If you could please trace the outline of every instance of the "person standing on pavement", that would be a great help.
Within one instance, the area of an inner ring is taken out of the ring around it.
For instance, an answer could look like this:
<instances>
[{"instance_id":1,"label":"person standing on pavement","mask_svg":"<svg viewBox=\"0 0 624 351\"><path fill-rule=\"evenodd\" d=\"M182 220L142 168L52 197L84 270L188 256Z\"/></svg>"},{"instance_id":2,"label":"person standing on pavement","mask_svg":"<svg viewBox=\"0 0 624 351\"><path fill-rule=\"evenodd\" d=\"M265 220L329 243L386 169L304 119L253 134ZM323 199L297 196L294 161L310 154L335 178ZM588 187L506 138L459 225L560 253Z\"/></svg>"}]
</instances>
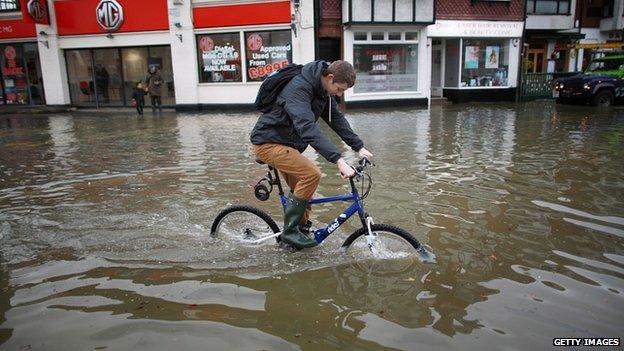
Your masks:
<instances>
[{"instance_id":1,"label":"person standing on pavement","mask_svg":"<svg viewBox=\"0 0 624 351\"><path fill-rule=\"evenodd\" d=\"M297 248L304 248L316 246L317 242L306 235L304 228L309 229L309 220L310 208L308 202L312 197L320 181L321 171L313 162L301 154L310 145L327 160L337 165L344 180L354 175L355 171L342 157L335 145L321 131L317 123L319 116L348 145L362 157L373 158L372 153L365 149L362 141L353 131L348 122L338 108L334 96L342 96L344 92L355 84L355 70L348 61L336 61L329 64L321 59L304 65L300 74L294 77L279 94L273 107L270 111L261 115L251 133L252 150L257 158L279 170L291 189L284 215L284 225L281 237L283 241Z\"/></svg>"},{"instance_id":2,"label":"person standing on pavement","mask_svg":"<svg viewBox=\"0 0 624 351\"><path fill-rule=\"evenodd\" d=\"M155 114L157 106L160 113L162 111L162 99L161 101L163 79L159 69L158 69L156 65L151 65L148 71L148 75L146 78L147 90L150 96L153 114L154 112Z\"/></svg>"},{"instance_id":3,"label":"person standing on pavement","mask_svg":"<svg viewBox=\"0 0 624 351\"><path fill-rule=\"evenodd\" d=\"M139 115L143 115L143 108L145 104L145 90L144 86L142 82L138 82L132 94L132 102L136 109Z\"/></svg>"}]
</instances>

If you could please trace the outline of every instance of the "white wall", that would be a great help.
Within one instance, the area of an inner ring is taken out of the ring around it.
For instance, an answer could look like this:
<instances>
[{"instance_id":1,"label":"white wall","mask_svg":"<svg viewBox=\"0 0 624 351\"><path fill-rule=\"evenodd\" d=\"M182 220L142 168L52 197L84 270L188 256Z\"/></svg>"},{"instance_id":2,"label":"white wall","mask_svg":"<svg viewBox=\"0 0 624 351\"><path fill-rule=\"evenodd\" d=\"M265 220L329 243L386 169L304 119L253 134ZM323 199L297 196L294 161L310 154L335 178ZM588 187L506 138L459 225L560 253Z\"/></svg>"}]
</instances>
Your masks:
<instances>
[{"instance_id":1,"label":"white wall","mask_svg":"<svg viewBox=\"0 0 624 351\"><path fill-rule=\"evenodd\" d=\"M168 0L169 12L170 30L168 39L171 43L172 66L176 99L176 104L197 104L198 100L198 65L196 44L193 27L191 5L188 0L182 5L174 5L172 0ZM180 28L175 25L179 22ZM179 34L182 38L180 42Z\"/></svg>"},{"instance_id":2,"label":"white wall","mask_svg":"<svg viewBox=\"0 0 624 351\"><path fill-rule=\"evenodd\" d=\"M67 80L66 66L63 52L59 45L59 39L56 30L56 17L52 0L48 0L48 5L50 20L50 25L46 25L36 24L36 30L38 37L38 50L39 56L46 103L48 105L66 105L70 104L69 86ZM42 35L38 33L43 31L48 35Z\"/></svg>"}]
</instances>

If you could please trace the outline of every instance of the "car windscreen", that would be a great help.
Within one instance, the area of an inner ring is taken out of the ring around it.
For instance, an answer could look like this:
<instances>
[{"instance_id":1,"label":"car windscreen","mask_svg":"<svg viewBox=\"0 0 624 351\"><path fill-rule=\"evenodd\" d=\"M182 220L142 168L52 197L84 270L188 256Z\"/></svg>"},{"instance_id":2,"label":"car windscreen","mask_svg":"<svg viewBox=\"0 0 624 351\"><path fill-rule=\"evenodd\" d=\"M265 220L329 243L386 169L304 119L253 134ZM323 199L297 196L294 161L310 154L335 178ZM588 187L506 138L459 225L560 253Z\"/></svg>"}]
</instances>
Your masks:
<instances>
[{"instance_id":1,"label":"car windscreen","mask_svg":"<svg viewBox=\"0 0 624 351\"><path fill-rule=\"evenodd\" d=\"M618 58L616 59L601 59L592 61L588 67L586 71L587 72L613 71L624 70L624 58Z\"/></svg>"}]
</instances>

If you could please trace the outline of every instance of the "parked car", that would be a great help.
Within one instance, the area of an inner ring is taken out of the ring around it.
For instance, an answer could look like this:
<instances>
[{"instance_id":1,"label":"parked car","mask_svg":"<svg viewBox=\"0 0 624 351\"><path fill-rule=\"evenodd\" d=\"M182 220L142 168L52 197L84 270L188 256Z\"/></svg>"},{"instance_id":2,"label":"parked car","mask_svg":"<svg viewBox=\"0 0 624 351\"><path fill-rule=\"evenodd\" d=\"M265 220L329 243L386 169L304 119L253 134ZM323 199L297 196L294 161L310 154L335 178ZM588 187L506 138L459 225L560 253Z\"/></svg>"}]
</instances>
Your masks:
<instances>
[{"instance_id":1,"label":"parked car","mask_svg":"<svg viewBox=\"0 0 624 351\"><path fill-rule=\"evenodd\" d=\"M590 104L594 106L609 106L624 101L624 54L617 54L593 59L585 72L575 76L557 79L553 84L553 96L558 104Z\"/></svg>"}]
</instances>

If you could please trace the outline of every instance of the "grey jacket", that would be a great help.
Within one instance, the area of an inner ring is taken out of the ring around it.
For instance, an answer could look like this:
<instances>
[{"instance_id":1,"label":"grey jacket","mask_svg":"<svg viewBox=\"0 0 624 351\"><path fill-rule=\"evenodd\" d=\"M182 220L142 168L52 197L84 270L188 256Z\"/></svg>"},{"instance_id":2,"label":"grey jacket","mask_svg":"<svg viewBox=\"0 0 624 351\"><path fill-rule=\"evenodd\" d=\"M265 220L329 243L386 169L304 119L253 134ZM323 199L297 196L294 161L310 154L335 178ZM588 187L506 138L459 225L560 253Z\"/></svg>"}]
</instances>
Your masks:
<instances>
[{"instance_id":1,"label":"grey jacket","mask_svg":"<svg viewBox=\"0 0 624 351\"><path fill-rule=\"evenodd\" d=\"M363 147L363 141L354 133L349 124L337 107L336 99L328 96L321 83L321 77L328 65L325 61L320 60L306 64L303 68L301 74L295 77L284 87L271 111L263 114L258 120L252 131L250 139L252 144L259 145L267 143L277 143L292 147L303 153L309 144L326 159L334 164L342 156L329 138L322 133L316 122L320 116L353 150L358 151ZM327 102L331 101L331 105Z\"/></svg>"}]
</instances>

